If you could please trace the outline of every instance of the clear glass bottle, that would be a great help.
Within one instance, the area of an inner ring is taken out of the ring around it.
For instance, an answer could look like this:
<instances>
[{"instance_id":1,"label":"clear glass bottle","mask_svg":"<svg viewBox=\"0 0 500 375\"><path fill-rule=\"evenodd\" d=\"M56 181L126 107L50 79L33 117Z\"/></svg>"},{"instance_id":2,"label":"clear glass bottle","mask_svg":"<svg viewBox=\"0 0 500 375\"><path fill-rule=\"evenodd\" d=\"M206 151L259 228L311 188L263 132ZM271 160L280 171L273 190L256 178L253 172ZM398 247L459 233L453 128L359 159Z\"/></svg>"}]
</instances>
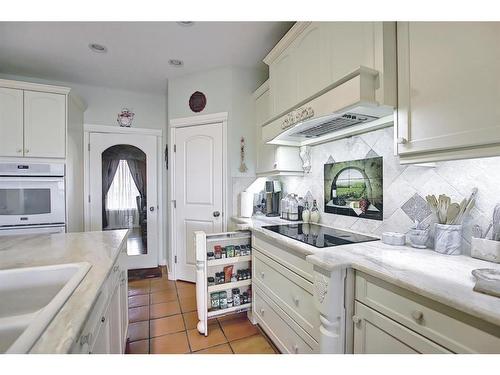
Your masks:
<instances>
[{"instance_id":1,"label":"clear glass bottle","mask_svg":"<svg viewBox=\"0 0 500 375\"><path fill-rule=\"evenodd\" d=\"M320 217L319 209L318 209L316 200L313 201L313 206L311 210L310 217L310 222L313 223L319 223Z\"/></svg>"},{"instance_id":2,"label":"clear glass bottle","mask_svg":"<svg viewBox=\"0 0 500 375\"><path fill-rule=\"evenodd\" d=\"M303 197L299 197L298 200L298 220L301 221L303 220L303 211L305 203L305 199L304 201Z\"/></svg>"},{"instance_id":3,"label":"clear glass bottle","mask_svg":"<svg viewBox=\"0 0 500 375\"><path fill-rule=\"evenodd\" d=\"M289 206L289 220L294 221L298 221L299 216L298 215L298 201L295 194L291 194Z\"/></svg>"},{"instance_id":4,"label":"clear glass bottle","mask_svg":"<svg viewBox=\"0 0 500 375\"><path fill-rule=\"evenodd\" d=\"M307 201L304 204L304 208L302 212L302 221L305 223L309 223L310 219L310 215L309 204Z\"/></svg>"},{"instance_id":5,"label":"clear glass bottle","mask_svg":"<svg viewBox=\"0 0 500 375\"><path fill-rule=\"evenodd\" d=\"M288 218L288 195L284 195L282 199L281 200L281 219L283 219L287 220Z\"/></svg>"}]
</instances>

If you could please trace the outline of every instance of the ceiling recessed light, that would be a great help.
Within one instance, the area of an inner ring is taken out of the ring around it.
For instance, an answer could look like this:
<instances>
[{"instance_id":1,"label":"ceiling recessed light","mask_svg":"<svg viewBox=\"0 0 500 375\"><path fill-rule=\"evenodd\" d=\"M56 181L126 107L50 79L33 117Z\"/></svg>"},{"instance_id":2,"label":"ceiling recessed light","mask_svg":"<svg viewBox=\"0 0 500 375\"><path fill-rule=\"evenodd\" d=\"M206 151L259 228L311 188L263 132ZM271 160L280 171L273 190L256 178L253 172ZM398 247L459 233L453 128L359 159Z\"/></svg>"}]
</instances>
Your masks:
<instances>
[{"instance_id":1,"label":"ceiling recessed light","mask_svg":"<svg viewBox=\"0 0 500 375\"><path fill-rule=\"evenodd\" d=\"M171 65L177 67L181 67L183 65L183 61L181 60L175 59L171 59L167 62Z\"/></svg>"},{"instance_id":2,"label":"ceiling recessed light","mask_svg":"<svg viewBox=\"0 0 500 375\"><path fill-rule=\"evenodd\" d=\"M176 23L180 24L178 25L185 26L191 26L195 23L192 21L180 21Z\"/></svg>"},{"instance_id":3,"label":"ceiling recessed light","mask_svg":"<svg viewBox=\"0 0 500 375\"><path fill-rule=\"evenodd\" d=\"M91 43L90 42L89 47L93 52L99 53L103 53L107 52L107 48L103 45L96 43Z\"/></svg>"}]
</instances>

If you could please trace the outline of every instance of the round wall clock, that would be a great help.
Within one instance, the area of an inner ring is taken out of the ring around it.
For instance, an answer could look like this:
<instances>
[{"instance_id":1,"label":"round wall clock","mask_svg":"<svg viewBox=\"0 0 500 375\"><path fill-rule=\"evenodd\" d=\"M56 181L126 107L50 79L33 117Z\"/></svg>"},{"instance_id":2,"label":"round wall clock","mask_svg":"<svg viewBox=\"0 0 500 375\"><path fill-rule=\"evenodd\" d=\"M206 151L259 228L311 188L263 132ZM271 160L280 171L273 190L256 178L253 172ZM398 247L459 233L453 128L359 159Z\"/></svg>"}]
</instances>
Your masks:
<instances>
[{"instance_id":1,"label":"round wall clock","mask_svg":"<svg viewBox=\"0 0 500 375\"><path fill-rule=\"evenodd\" d=\"M191 96L189 100L189 105L190 109L194 112L201 112L205 107L207 102L206 97L202 92L196 91Z\"/></svg>"}]
</instances>

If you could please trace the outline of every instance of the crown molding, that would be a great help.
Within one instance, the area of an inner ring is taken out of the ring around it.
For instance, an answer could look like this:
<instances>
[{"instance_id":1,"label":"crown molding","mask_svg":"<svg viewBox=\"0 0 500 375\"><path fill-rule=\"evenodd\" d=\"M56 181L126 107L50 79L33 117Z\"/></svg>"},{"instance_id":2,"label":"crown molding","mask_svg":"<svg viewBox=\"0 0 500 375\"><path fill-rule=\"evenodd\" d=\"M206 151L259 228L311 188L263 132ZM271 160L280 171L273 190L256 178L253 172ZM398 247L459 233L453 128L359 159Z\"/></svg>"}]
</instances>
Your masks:
<instances>
[{"instance_id":1,"label":"crown molding","mask_svg":"<svg viewBox=\"0 0 500 375\"><path fill-rule=\"evenodd\" d=\"M268 54L262 61L269 66L273 63L276 59L297 37L299 35L313 22L296 22L290 29L283 37Z\"/></svg>"}]
</instances>

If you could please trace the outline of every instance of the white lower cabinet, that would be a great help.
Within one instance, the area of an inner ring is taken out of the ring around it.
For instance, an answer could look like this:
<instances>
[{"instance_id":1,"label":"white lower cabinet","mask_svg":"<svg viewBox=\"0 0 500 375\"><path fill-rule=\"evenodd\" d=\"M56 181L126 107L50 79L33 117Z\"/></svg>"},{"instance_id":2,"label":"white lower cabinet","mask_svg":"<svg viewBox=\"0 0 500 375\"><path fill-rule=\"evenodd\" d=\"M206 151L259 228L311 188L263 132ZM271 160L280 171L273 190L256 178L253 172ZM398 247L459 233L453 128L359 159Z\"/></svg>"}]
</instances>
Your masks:
<instances>
[{"instance_id":1,"label":"white lower cabinet","mask_svg":"<svg viewBox=\"0 0 500 375\"><path fill-rule=\"evenodd\" d=\"M451 352L379 313L358 302L355 302L354 329L354 354L404 354L425 353L429 354L434 353L451 353Z\"/></svg>"},{"instance_id":2,"label":"white lower cabinet","mask_svg":"<svg viewBox=\"0 0 500 375\"><path fill-rule=\"evenodd\" d=\"M110 274L102 286L98 296L89 316L79 337L71 349L71 353L90 354L117 354L124 353L127 338L128 322L128 311L127 270L122 268L123 260L119 259L113 266Z\"/></svg>"},{"instance_id":3,"label":"white lower cabinet","mask_svg":"<svg viewBox=\"0 0 500 375\"><path fill-rule=\"evenodd\" d=\"M374 277L360 272L356 272L355 285L355 312L352 318L354 327L354 353L500 353L500 328L489 323Z\"/></svg>"},{"instance_id":4,"label":"white lower cabinet","mask_svg":"<svg viewBox=\"0 0 500 375\"><path fill-rule=\"evenodd\" d=\"M271 339L280 351L284 353L296 354L319 353L319 313L315 307L313 299L312 269L310 264L306 263L304 258L281 247L269 243L261 238L254 236L252 240L252 267L253 317Z\"/></svg>"}]
</instances>

